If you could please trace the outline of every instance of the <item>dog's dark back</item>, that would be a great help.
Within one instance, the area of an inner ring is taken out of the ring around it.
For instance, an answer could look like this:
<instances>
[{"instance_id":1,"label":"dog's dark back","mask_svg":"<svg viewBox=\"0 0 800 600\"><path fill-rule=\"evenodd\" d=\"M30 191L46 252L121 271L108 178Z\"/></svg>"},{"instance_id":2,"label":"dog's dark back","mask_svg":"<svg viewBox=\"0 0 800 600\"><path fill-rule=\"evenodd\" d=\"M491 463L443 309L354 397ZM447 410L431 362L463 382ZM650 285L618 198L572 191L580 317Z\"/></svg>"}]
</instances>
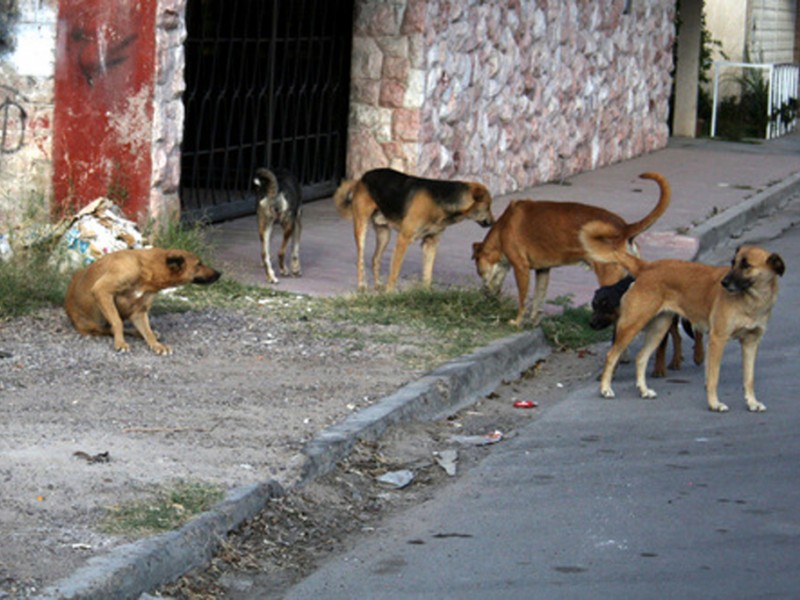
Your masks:
<instances>
[{"instance_id":1,"label":"dog's dark back","mask_svg":"<svg viewBox=\"0 0 800 600\"><path fill-rule=\"evenodd\" d=\"M468 190L468 186L465 182L429 179L410 176L388 168L370 170L362 176L361 181L385 217L390 220L402 220L416 193L425 190L438 204L447 205L453 205L459 202L463 193Z\"/></svg>"}]
</instances>

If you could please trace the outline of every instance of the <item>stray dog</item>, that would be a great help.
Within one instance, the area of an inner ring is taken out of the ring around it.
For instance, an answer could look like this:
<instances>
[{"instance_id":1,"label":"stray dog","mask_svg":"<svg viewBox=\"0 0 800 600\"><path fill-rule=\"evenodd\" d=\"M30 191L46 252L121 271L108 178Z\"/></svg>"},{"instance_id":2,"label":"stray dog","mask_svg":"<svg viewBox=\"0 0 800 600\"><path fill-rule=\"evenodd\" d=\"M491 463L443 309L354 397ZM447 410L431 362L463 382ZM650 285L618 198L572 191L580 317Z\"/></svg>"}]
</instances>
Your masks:
<instances>
[{"instance_id":1,"label":"stray dog","mask_svg":"<svg viewBox=\"0 0 800 600\"><path fill-rule=\"evenodd\" d=\"M277 223L281 225L283 232L283 238L278 257L279 269L282 275L287 277L290 273L285 264L285 253L290 240L292 240L291 262L291 275L301 276L299 252L302 224L302 198L301 187L296 177L287 169L276 169L272 171L265 168L261 168L256 171L254 182L259 192L256 202L256 208L261 248L261 257L268 283L279 283L272 268L270 253L270 244L273 225Z\"/></svg>"},{"instance_id":2,"label":"stray dog","mask_svg":"<svg viewBox=\"0 0 800 600\"><path fill-rule=\"evenodd\" d=\"M499 294L510 266L514 270L518 291L518 312L516 318L510 321L511 325L520 326L525 318L525 309L530 279L530 270L535 270L536 276L535 288L530 310L530 316L534 324L538 323L539 313L547 292L551 268L585 262L590 264L601 286L613 284L626 275L619 265L591 262L579 239L580 228L588 222L598 220L605 222L630 244L633 252L633 239L652 225L666 210L670 201L670 188L665 178L657 173L644 173L639 177L656 181L660 189L660 198L652 211L639 221L629 224L616 214L600 207L571 202L520 200L512 201L482 242L474 242L472 258L487 290L494 294Z\"/></svg>"},{"instance_id":3,"label":"stray dog","mask_svg":"<svg viewBox=\"0 0 800 600\"><path fill-rule=\"evenodd\" d=\"M694 340L694 349L693 358L696 365L701 365L704 359L703 334L699 331L695 331L687 320L675 316L668 332L662 340L657 349L654 367L651 376L657 378L666 376L666 354L668 341L671 337L673 344L673 352L672 359L668 366L672 370L679 370L683 359L682 352L682 341L678 327L680 320L688 336ZM619 317L619 310L622 297L635 280L630 274L615 284L601 287L595 291L592 302L592 317L590 323L590 327L595 330L601 330L616 324ZM620 358L621 363L628 361Z\"/></svg>"},{"instance_id":4,"label":"stray dog","mask_svg":"<svg viewBox=\"0 0 800 600\"><path fill-rule=\"evenodd\" d=\"M492 226L494 219L491 210L492 197L485 185L475 182L451 181L428 179L410 176L391 169L383 168L369 171L358 180L349 180L342 183L334 195L334 203L341 216L353 219L357 253L357 281L359 290L365 289L364 250L368 222L371 221L376 233L376 246L372 261L373 279L376 289L381 286L380 272L382 256L390 240L390 228L397 230L398 235L392 258L386 289L390 292L395 287L407 249L412 241L421 238L423 254L423 283L427 288L431 284L433 267L440 237L446 227L468 218L485 227Z\"/></svg>"},{"instance_id":5,"label":"stray dog","mask_svg":"<svg viewBox=\"0 0 800 600\"><path fill-rule=\"evenodd\" d=\"M203 264L197 256L188 251L154 248L148 249L122 250L105 255L95 262L75 273L68 288L65 301L65 309L76 330L83 335L113 335L115 350L122 352L129 351L129 346L124 338L123 321L130 320L138 333L148 344L152 351L160 355L172 354L170 347L159 342L149 324L149 312L156 293L161 290L189 283L208 284L217 280L221 273Z\"/></svg>"},{"instance_id":6,"label":"stray dog","mask_svg":"<svg viewBox=\"0 0 800 600\"><path fill-rule=\"evenodd\" d=\"M594 260L620 262L637 280L622 298L614 343L606 356L600 387L601 396L608 398L615 397L611 385L614 369L621 353L638 333L646 328L645 342L636 359L636 383L642 398L655 398L657 393L646 386L645 371L648 359L669 328L675 313L689 320L695 328L707 331L709 336L705 371L707 400L710 411L724 412L729 408L718 400L719 371L724 347L730 338L738 339L742 347L744 396L749 410L759 412L767 408L756 399L754 388L754 371L756 354L778 294L778 279L785 272L785 263L779 255L754 246L743 246L737 249L730 268L670 259L649 262L630 255L625 250L625 240L617 237L615 231L602 222L592 222L583 228L581 239Z\"/></svg>"}]
</instances>

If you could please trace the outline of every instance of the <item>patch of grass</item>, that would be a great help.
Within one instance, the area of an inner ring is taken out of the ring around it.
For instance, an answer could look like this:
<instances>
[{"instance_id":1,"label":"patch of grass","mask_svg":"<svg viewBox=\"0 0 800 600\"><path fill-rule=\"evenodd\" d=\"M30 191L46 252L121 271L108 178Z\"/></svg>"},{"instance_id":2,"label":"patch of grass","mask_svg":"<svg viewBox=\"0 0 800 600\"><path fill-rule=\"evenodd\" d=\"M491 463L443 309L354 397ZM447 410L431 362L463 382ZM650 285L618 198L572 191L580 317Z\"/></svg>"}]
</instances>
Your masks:
<instances>
[{"instance_id":1,"label":"patch of grass","mask_svg":"<svg viewBox=\"0 0 800 600\"><path fill-rule=\"evenodd\" d=\"M181 526L193 516L207 510L223 498L224 492L219 486L198 482L180 481L172 485L158 490L148 499L134 501L111 509L101 525L102 530L108 533L132 535L148 534L172 530Z\"/></svg>"},{"instance_id":2,"label":"patch of grass","mask_svg":"<svg viewBox=\"0 0 800 600\"><path fill-rule=\"evenodd\" d=\"M611 336L611 328L598 331L592 329L589 325L591 318L591 311L587 306L577 307L572 307L572 296L565 296L549 302L563 307L563 312L559 315L550 316L543 319L541 326L546 338L553 347L560 350L584 348L596 343L609 340Z\"/></svg>"},{"instance_id":3,"label":"patch of grass","mask_svg":"<svg viewBox=\"0 0 800 600\"><path fill-rule=\"evenodd\" d=\"M13 255L6 260L0 260L0 321L29 314L43 307L62 304L65 296L70 276L61 272L51 259L50 249L33 247L26 249L15 249Z\"/></svg>"}]
</instances>

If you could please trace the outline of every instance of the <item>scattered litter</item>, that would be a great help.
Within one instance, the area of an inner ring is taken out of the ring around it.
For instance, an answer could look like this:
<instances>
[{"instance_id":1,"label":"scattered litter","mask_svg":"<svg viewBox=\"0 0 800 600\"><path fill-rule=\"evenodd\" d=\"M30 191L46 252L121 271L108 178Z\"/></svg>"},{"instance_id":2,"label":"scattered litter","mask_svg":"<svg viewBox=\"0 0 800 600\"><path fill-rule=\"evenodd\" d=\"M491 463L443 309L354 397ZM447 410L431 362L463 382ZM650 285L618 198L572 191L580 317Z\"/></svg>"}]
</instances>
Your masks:
<instances>
[{"instance_id":1,"label":"scattered litter","mask_svg":"<svg viewBox=\"0 0 800 600\"><path fill-rule=\"evenodd\" d=\"M414 473L409 470L399 470L397 471L388 472L376 478L378 482L387 484L399 489L401 489L409 485L414 480Z\"/></svg>"},{"instance_id":2,"label":"scattered litter","mask_svg":"<svg viewBox=\"0 0 800 600\"><path fill-rule=\"evenodd\" d=\"M503 433L497 430L484 435L455 435L450 438L452 441L467 445L472 445L479 446L492 444L498 442L503 439Z\"/></svg>"},{"instance_id":3,"label":"scattered litter","mask_svg":"<svg viewBox=\"0 0 800 600\"><path fill-rule=\"evenodd\" d=\"M556 384L557 389L558 388L562 388L564 387L563 383L560 383L560 382Z\"/></svg>"},{"instance_id":4,"label":"scattered litter","mask_svg":"<svg viewBox=\"0 0 800 600\"><path fill-rule=\"evenodd\" d=\"M528 409L537 407L538 405L537 403L531 400L518 400L513 403L514 408L519 408Z\"/></svg>"},{"instance_id":5,"label":"scattered litter","mask_svg":"<svg viewBox=\"0 0 800 600\"><path fill-rule=\"evenodd\" d=\"M92 548L93 547L89 544L85 543L73 543L71 546L72 549L81 550L91 550Z\"/></svg>"},{"instance_id":6,"label":"scattered litter","mask_svg":"<svg viewBox=\"0 0 800 600\"><path fill-rule=\"evenodd\" d=\"M12 256L12 249L10 244L9 239L7 234L0 234L0 259L6 259Z\"/></svg>"},{"instance_id":7,"label":"scattered litter","mask_svg":"<svg viewBox=\"0 0 800 600\"><path fill-rule=\"evenodd\" d=\"M73 453L73 456L86 460L89 464L98 463L106 463L110 462L110 455L108 451L92 455L82 451L77 451Z\"/></svg>"},{"instance_id":8,"label":"scattered litter","mask_svg":"<svg viewBox=\"0 0 800 600\"><path fill-rule=\"evenodd\" d=\"M458 454L456 450L449 449L434 453L435 459L438 465L442 467L449 476L456 476L456 463L458 459Z\"/></svg>"}]
</instances>

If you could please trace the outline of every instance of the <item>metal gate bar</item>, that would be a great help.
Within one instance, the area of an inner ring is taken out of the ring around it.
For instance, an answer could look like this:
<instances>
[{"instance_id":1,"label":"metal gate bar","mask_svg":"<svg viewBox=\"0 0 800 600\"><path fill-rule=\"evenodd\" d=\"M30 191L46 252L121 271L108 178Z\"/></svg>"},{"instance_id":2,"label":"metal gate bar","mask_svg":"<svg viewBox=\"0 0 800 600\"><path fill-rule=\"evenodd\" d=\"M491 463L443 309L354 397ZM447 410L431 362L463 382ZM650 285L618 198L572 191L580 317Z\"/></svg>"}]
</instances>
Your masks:
<instances>
[{"instance_id":1,"label":"metal gate bar","mask_svg":"<svg viewBox=\"0 0 800 600\"><path fill-rule=\"evenodd\" d=\"M183 220L219 221L254 213L253 172L261 166L290 168L300 179L306 201L331 194L344 174L353 12L353 0L188 0L187 13L185 123L180 194Z\"/></svg>"}]
</instances>

